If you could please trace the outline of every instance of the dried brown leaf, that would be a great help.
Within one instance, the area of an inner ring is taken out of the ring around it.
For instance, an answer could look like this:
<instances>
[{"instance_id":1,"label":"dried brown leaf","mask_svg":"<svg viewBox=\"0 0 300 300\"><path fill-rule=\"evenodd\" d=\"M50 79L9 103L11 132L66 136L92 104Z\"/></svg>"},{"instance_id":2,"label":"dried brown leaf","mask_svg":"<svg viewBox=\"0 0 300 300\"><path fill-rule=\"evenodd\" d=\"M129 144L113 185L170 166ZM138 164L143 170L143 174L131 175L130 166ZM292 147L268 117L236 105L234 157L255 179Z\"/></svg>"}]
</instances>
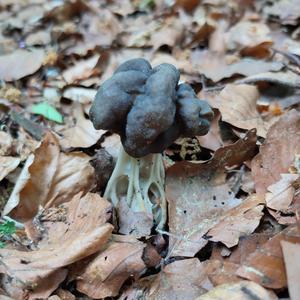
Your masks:
<instances>
[{"instance_id":1,"label":"dried brown leaf","mask_svg":"<svg viewBox=\"0 0 300 300\"><path fill-rule=\"evenodd\" d=\"M86 60L81 60L77 62L74 66L72 66L63 72L62 75L65 81L69 84L71 84L79 80L88 78L92 75L94 74L94 69L96 66L101 56L97 54Z\"/></svg>"},{"instance_id":2,"label":"dried brown leaf","mask_svg":"<svg viewBox=\"0 0 300 300\"><path fill-rule=\"evenodd\" d=\"M281 179L267 188L269 192L266 193L266 203L267 207L268 207L275 210L287 210L289 207L294 198L295 192L295 188L293 184L298 178L299 180L299 174L281 174Z\"/></svg>"},{"instance_id":3,"label":"dried brown leaf","mask_svg":"<svg viewBox=\"0 0 300 300\"><path fill-rule=\"evenodd\" d=\"M298 242L297 244L288 242L283 240L281 243L284 259L287 276L289 295L291 300L296 300L299 298L300 292L299 278L300 262L299 256L300 250L300 245Z\"/></svg>"},{"instance_id":4,"label":"dried brown leaf","mask_svg":"<svg viewBox=\"0 0 300 300\"><path fill-rule=\"evenodd\" d=\"M90 120L85 118L81 105L76 105L74 111L74 115L76 122L75 126L64 130L61 132L64 137L60 141L60 145L64 148L76 148L78 147L87 148L97 143L97 142L106 131L107 130L96 130Z\"/></svg>"},{"instance_id":5,"label":"dried brown leaf","mask_svg":"<svg viewBox=\"0 0 300 300\"><path fill-rule=\"evenodd\" d=\"M194 51L191 56L191 59L194 66L197 67L197 71L215 82L217 82L225 78L229 78L237 74L247 76L256 76L256 74L263 73L269 71L278 71L283 68L283 64L279 62L269 62L267 61L248 58L239 59L238 57L233 57L225 56L222 54L216 54L212 52L206 51Z\"/></svg>"},{"instance_id":6,"label":"dried brown leaf","mask_svg":"<svg viewBox=\"0 0 300 300\"><path fill-rule=\"evenodd\" d=\"M28 221L36 215L39 206L47 207L57 205L66 201L70 201L73 196L81 191L87 192L93 186L93 176L94 172L93 167L89 165L90 157L81 152L74 152L66 154L60 152L58 142L55 136L50 131L44 138L39 148L37 148L34 154L30 155L25 164L12 193L4 209L4 214L10 214L16 218L24 221Z\"/></svg>"},{"instance_id":7,"label":"dried brown leaf","mask_svg":"<svg viewBox=\"0 0 300 300\"><path fill-rule=\"evenodd\" d=\"M235 49L241 50L247 48L253 48L259 46L265 47L269 47L273 44L270 34L270 30L266 24L262 23L246 21L240 21L232 27L230 29L226 34L226 42L228 50L237 50Z\"/></svg>"},{"instance_id":8,"label":"dried brown leaf","mask_svg":"<svg viewBox=\"0 0 300 300\"><path fill-rule=\"evenodd\" d=\"M264 244L257 250L249 256L243 264L237 271L237 275L247 279L251 280L269 288L276 289L283 288L287 286L286 276L283 258L282 250L280 245L281 241L287 241L293 243L300 243L300 233L299 228L295 225L291 225L284 230L277 234L272 238Z\"/></svg>"},{"instance_id":9,"label":"dried brown leaf","mask_svg":"<svg viewBox=\"0 0 300 300\"><path fill-rule=\"evenodd\" d=\"M67 270L63 268L96 252L105 245L111 234L113 226L105 222L111 217L111 205L105 200L98 195L89 193L82 198L80 193L74 197L71 201L60 206L59 208L46 210L40 217L41 221L39 225L43 227L39 249L29 252L7 249L0 250L2 261L0 272L8 275L14 280L19 281L23 290L29 292L33 299L42 298L47 298L51 293L65 278L67 274Z\"/></svg>"},{"instance_id":10,"label":"dried brown leaf","mask_svg":"<svg viewBox=\"0 0 300 300\"><path fill-rule=\"evenodd\" d=\"M119 237L114 237L117 239L110 242L107 247L96 256L87 266L83 272L79 276L77 282L77 289L81 292L89 296L89 297L98 299L108 297L116 296L125 280L130 277L138 279L146 267L142 259L142 256L145 245L134 238L129 236L121 236Z\"/></svg>"},{"instance_id":11,"label":"dried brown leaf","mask_svg":"<svg viewBox=\"0 0 300 300\"><path fill-rule=\"evenodd\" d=\"M206 236L212 241L217 242L221 242L228 247L232 247L237 245L240 237L250 235L256 228L259 225L261 217L263 216L262 210L264 207L264 199L258 197L255 194L244 200L240 205L230 210L225 214L223 219L217 224L207 232Z\"/></svg>"},{"instance_id":12,"label":"dried brown leaf","mask_svg":"<svg viewBox=\"0 0 300 300\"><path fill-rule=\"evenodd\" d=\"M259 92L255 86L245 85L235 85L229 84L222 90L219 96L220 100L220 103L218 103L217 107L220 111L222 116L222 120L227 122L236 127L249 130L254 128L257 129L257 134L265 138L269 125L268 123L264 122L260 115L256 109L256 103L259 97Z\"/></svg>"},{"instance_id":13,"label":"dried brown leaf","mask_svg":"<svg viewBox=\"0 0 300 300\"><path fill-rule=\"evenodd\" d=\"M90 89L79 87L69 87L64 90L63 97L71 100L77 102L84 104L88 104L92 102L95 96L97 91L94 89Z\"/></svg>"},{"instance_id":14,"label":"dried brown leaf","mask_svg":"<svg viewBox=\"0 0 300 300\"><path fill-rule=\"evenodd\" d=\"M156 276L147 293L146 299L179 299L186 300L193 299L198 296L204 293L211 287L211 283L209 281L205 272L205 268L201 262L196 258L191 258L193 259L188 259L176 261L164 267L162 271Z\"/></svg>"},{"instance_id":15,"label":"dried brown leaf","mask_svg":"<svg viewBox=\"0 0 300 300\"><path fill-rule=\"evenodd\" d=\"M41 49L37 49L29 51L28 50L18 49L12 53L5 55L0 56L0 63L1 67L0 74L0 80L9 81L13 81L35 73L42 65L45 56L45 52Z\"/></svg>"},{"instance_id":16,"label":"dried brown leaf","mask_svg":"<svg viewBox=\"0 0 300 300\"><path fill-rule=\"evenodd\" d=\"M20 159L20 158L8 156L0 156L0 181L5 178L8 174L17 168L21 160Z\"/></svg>"},{"instance_id":17,"label":"dried brown leaf","mask_svg":"<svg viewBox=\"0 0 300 300\"><path fill-rule=\"evenodd\" d=\"M276 295L270 292L254 282L246 281L240 281L242 282L234 283L223 284L216 287L207 293L195 299L196 300L225 300L229 299L236 300L243 300L252 298L258 300L274 300L278 299Z\"/></svg>"},{"instance_id":18,"label":"dried brown leaf","mask_svg":"<svg viewBox=\"0 0 300 300\"><path fill-rule=\"evenodd\" d=\"M234 144L220 148L215 153L214 157L206 163L194 163L184 162L176 163L168 169L166 180L166 195L169 205L169 229L171 234L170 239L170 251L171 255L194 256L208 241L203 239L203 235L219 221L226 211L240 204L240 200L236 198L234 194L226 182L225 167L239 165L244 161L249 159L254 156L256 145L256 135L255 130L248 132L244 139L239 140Z\"/></svg>"},{"instance_id":19,"label":"dried brown leaf","mask_svg":"<svg viewBox=\"0 0 300 300\"><path fill-rule=\"evenodd\" d=\"M279 180L282 173L288 173L289 166L292 166L296 154L300 154L300 118L296 110L291 110L285 114L275 123L270 127L265 141L260 148L260 152L252 161L252 174L255 184L256 192L259 194L265 194L269 186L275 183Z\"/></svg>"}]
</instances>

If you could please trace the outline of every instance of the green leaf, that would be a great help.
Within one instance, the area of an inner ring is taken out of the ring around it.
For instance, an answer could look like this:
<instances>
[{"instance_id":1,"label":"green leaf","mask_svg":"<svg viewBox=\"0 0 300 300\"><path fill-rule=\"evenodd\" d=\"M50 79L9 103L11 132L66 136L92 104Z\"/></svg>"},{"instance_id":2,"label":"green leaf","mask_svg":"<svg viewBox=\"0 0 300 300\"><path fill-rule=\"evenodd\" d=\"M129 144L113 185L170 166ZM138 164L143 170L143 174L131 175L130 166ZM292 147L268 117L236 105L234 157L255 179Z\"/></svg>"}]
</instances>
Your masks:
<instances>
[{"instance_id":1,"label":"green leaf","mask_svg":"<svg viewBox=\"0 0 300 300\"><path fill-rule=\"evenodd\" d=\"M46 102L41 102L43 103L39 103L32 106L32 113L44 116L46 119L57 122L58 123L63 123L63 118L61 114L52 106L50 105Z\"/></svg>"},{"instance_id":2,"label":"green leaf","mask_svg":"<svg viewBox=\"0 0 300 300\"><path fill-rule=\"evenodd\" d=\"M11 234L15 233L16 229L15 223L11 221L7 221L4 223L0 224L0 234L3 235L13 235Z\"/></svg>"}]
</instances>

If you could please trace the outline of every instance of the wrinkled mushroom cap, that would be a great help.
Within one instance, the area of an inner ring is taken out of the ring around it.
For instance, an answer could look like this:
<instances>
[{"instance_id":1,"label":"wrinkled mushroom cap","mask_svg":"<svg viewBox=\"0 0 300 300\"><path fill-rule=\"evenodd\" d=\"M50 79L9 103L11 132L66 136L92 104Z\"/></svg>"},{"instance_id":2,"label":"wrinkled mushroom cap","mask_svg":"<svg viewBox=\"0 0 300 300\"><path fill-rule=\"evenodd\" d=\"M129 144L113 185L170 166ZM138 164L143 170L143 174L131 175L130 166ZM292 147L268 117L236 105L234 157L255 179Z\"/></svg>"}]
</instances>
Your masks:
<instances>
[{"instance_id":1,"label":"wrinkled mushroom cap","mask_svg":"<svg viewBox=\"0 0 300 300\"><path fill-rule=\"evenodd\" d=\"M130 156L137 157L141 157L151 153L160 153L180 136L189 137L197 135L203 135L207 133L214 113L206 102L197 98L192 88L186 84L178 84L180 73L173 65L167 64L162 64L154 68L144 59L139 58L127 61L117 68L113 76L102 84L97 93L90 111L90 118L96 129L105 129L117 133L121 136L122 143L125 150Z\"/></svg>"}]
</instances>

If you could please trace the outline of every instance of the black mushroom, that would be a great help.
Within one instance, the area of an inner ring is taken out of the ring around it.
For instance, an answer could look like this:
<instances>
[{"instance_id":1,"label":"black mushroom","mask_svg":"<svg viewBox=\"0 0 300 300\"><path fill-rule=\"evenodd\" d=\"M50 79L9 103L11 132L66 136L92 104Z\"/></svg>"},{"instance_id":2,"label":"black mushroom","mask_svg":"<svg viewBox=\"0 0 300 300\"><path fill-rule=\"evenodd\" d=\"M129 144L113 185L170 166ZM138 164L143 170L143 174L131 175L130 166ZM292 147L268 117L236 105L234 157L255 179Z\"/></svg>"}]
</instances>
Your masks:
<instances>
[{"instance_id":1,"label":"black mushroom","mask_svg":"<svg viewBox=\"0 0 300 300\"><path fill-rule=\"evenodd\" d=\"M144 59L139 58L126 61L116 70L112 77L103 83L97 93L90 112L90 117L96 129L104 129L109 130L120 135L123 147L115 169L105 191L105 196L117 207L119 200L118 192L126 190L127 204L138 211L142 210L153 214L154 220L159 227L163 227L166 217L164 194L164 171L162 162L161 153L179 137L192 137L198 135L204 135L208 132L213 113L207 102L198 99L193 89L187 84L183 83L179 84L180 72L171 64L162 64L154 68ZM127 184L129 188L119 187L121 179L124 186L124 175L128 177ZM151 162L151 168L147 168L147 174L140 168L145 168L146 161ZM161 203L157 204L149 195L155 198L159 198ZM147 176L141 180L140 176Z\"/></svg>"}]
</instances>

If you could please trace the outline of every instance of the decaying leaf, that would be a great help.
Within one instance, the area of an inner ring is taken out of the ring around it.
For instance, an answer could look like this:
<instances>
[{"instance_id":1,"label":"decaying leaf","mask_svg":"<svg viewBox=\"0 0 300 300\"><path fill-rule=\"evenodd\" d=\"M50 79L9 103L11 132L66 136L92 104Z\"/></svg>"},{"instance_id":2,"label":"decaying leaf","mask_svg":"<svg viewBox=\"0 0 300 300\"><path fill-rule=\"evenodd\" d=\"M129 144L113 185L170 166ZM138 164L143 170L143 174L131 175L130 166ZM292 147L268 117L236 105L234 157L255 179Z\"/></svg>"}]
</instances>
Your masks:
<instances>
[{"instance_id":1,"label":"decaying leaf","mask_svg":"<svg viewBox=\"0 0 300 300\"><path fill-rule=\"evenodd\" d=\"M81 292L89 296L89 297L98 299L108 297L112 297L117 295L122 285L127 278L137 279L141 276L146 267L142 259L143 250L146 245L138 241L134 237L128 236L114 236L112 240L103 251L100 252L87 266L78 276L77 285L77 289Z\"/></svg>"},{"instance_id":2,"label":"decaying leaf","mask_svg":"<svg viewBox=\"0 0 300 300\"><path fill-rule=\"evenodd\" d=\"M90 58L86 60L83 60L79 61L73 66L64 71L62 74L63 77L68 84L71 84L79 80L88 78L92 75L101 55L95 55Z\"/></svg>"},{"instance_id":3,"label":"decaying leaf","mask_svg":"<svg viewBox=\"0 0 300 300\"><path fill-rule=\"evenodd\" d=\"M289 207L294 198L295 192L295 188L293 184L298 178L299 180L299 174L281 174L281 179L268 187L268 191L266 194L266 203L267 207L268 207L275 210L287 210Z\"/></svg>"},{"instance_id":4,"label":"decaying leaf","mask_svg":"<svg viewBox=\"0 0 300 300\"><path fill-rule=\"evenodd\" d=\"M300 243L300 235L299 228L295 225L291 225L276 235L264 244L258 249L254 253L250 254L246 260L243 264L237 271L237 275L250 280L258 283L263 286L276 289L283 288L287 286L286 276L282 252L280 244L283 241L294 243Z\"/></svg>"},{"instance_id":5,"label":"decaying leaf","mask_svg":"<svg viewBox=\"0 0 300 300\"><path fill-rule=\"evenodd\" d=\"M194 163L184 162L176 163L168 169L166 180L166 195L169 205L169 229L171 234L170 239L170 253L174 256L178 255L187 256L194 256L207 242L202 236L211 228L217 224L223 214L231 208L237 206L241 201L237 199L225 180L225 167L237 165L254 156L256 145L256 135L255 130L248 132L244 139L239 140L234 144L220 148L215 153L214 157L206 163Z\"/></svg>"},{"instance_id":6,"label":"decaying leaf","mask_svg":"<svg viewBox=\"0 0 300 300\"><path fill-rule=\"evenodd\" d=\"M210 288L211 288L211 284L207 277L205 272L205 268L201 262L196 258L191 259L179 260L172 263L168 265L163 268L162 272L156 275L154 280L149 289L146 293L146 299L180 299L185 300L194 299L200 295L204 293Z\"/></svg>"},{"instance_id":7,"label":"decaying leaf","mask_svg":"<svg viewBox=\"0 0 300 300\"><path fill-rule=\"evenodd\" d=\"M237 48L245 51L245 47L249 52L249 48L253 48L258 46L263 47L270 47L272 44L272 40L270 36L270 30L266 24L262 23L246 21L239 22L230 29L226 35L227 48L232 50Z\"/></svg>"},{"instance_id":8,"label":"decaying leaf","mask_svg":"<svg viewBox=\"0 0 300 300\"><path fill-rule=\"evenodd\" d=\"M288 284L289 294L291 300L296 300L299 298L300 292L300 287L298 283L299 278L300 262L299 258L300 248L300 243L291 243L283 240L282 242L281 240L281 245L283 253Z\"/></svg>"},{"instance_id":9,"label":"decaying leaf","mask_svg":"<svg viewBox=\"0 0 300 300\"><path fill-rule=\"evenodd\" d=\"M275 123L270 127L265 141L260 148L260 152L252 161L252 174L255 184L256 192L259 194L265 194L269 186L275 183L279 180L282 173L288 173L289 166L292 166L296 154L300 154L300 118L296 110L291 110L285 114Z\"/></svg>"},{"instance_id":10,"label":"decaying leaf","mask_svg":"<svg viewBox=\"0 0 300 300\"><path fill-rule=\"evenodd\" d=\"M93 168L89 163L90 157L81 152L74 152L66 154L60 152L58 140L50 131L46 135L39 148L37 148L34 154L30 155L25 164L12 193L4 209L4 214L10 214L16 218L25 221L29 220L36 215L39 206L48 207L60 204L66 201L70 201L73 196L82 190L86 192L93 186Z\"/></svg>"},{"instance_id":11,"label":"decaying leaf","mask_svg":"<svg viewBox=\"0 0 300 300\"><path fill-rule=\"evenodd\" d=\"M29 51L28 50L18 49L12 53L5 55L0 56L0 63L1 67L0 74L0 80L11 81L17 80L23 77L27 76L36 72L42 65L44 59L45 53L43 49L37 49Z\"/></svg>"},{"instance_id":12,"label":"decaying leaf","mask_svg":"<svg viewBox=\"0 0 300 300\"><path fill-rule=\"evenodd\" d=\"M81 105L76 105L74 111L74 116L76 120L76 125L66 130L62 131L64 138L60 140L60 145L64 148L76 148L78 147L87 148L97 143L97 142L106 131L107 130L96 130L90 120L85 118Z\"/></svg>"},{"instance_id":13,"label":"decaying leaf","mask_svg":"<svg viewBox=\"0 0 300 300\"><path fill-rule=\"evenodd\" d=\"M19 164L21 160L17 157L5 156L0 156L0 181L5 178L8 174L18 167Z\"/></svg>"},{"instance_id":14,"label":"decaying leaf","mask_svg":"<svg viewBox=\"0 0 300 300\"><path fill-rule=\"evenodd\" d=\"M194 51L192 54L191 59L194 65L197 66L197 70L200 74L204 74L208 78L216 82L217 82L225 78L229 78L235 75L239 75L250 76L256 76L256 74L264 73L268 71L278 71L283 68L283 64L279 62L270 62L262 60L257 60L249 58L245 58L239 59L238 57L226 56L222 54L217 54L205 50L203 51Z\"/></svg>"},{"instance_id":15,"label":"decaying leaf","mask_svg":"<svg viewBox=\"0 0 300 300\"><path fill-rule=\"evenodd\" d=\"M268 82L273 84L280 85L293 88L299 88L300 84L300 80L299 75L291 71L286 71L284 72L268 72L252 75L238 81L238 83L253 84L253 83L262 82Z\"/></svg>"},{"instance_id":16,"label":"decaying leaf","mask_svg":"<svg viewBox=\"0 0 300 300\"><path fill-rule=\"evenodd\" d=\"M111 234L113 227L111 224L106 223L110 216L111 207L109 203L95 194L88 194L82 198L80 193L74 197L69 203L64 204L58 209L46 212L43 216L45 224L44 235L40 244L40 249L29 252L7 249L0 249L1 261L0 272L8 275L15 280L19 281L23 289L32 294L32 299L40 298L47 298L60 282L64 280L67 274L65 267L96 252L105 245Z\"/></svg>"},{"instance_id":17,"label":"decaying leaf","mask_svg":"<svg viewBox=\"0 0 300 300\"><path fill-rule=\"evenodd\" d=\"M228 247L232 247L238 244L239 238L241 236L246 236L252 233L256 228L259 224L260 220L263 215L262 210L264 207L264 199L260 198L254 194L247 199L246 199L238 206L228 211L220 221L220 222L208 231L206 235L209 240L216 242L221 242Z\"/></svg>"},{"instance_id":18,"label":"decaying leaf","mask_svg":"<svg viewBox=\"0 0 300 300\"><path fill-rule=\"evenodd\" d=\"M259 92L255 86L245 85L231 85L229 84L222 90L219 96L220 102L217 107L220 111L222 116L222 120L227 122L239 128L245 129L249 130L255 128L259 136L265 137L268 129L269 125L268 123L264 122L260 115L256 109L256 103L259 97Z\"/></svg>"},{"instance_id":19,"label":"decaying leaf","mask_svg":"<svg viewBox=\"0 0 300 300\"><path fill-rule=\"evenodd\" d=\"M195 299L196 300L228 300L226 299L239 300L253 299L260 300L274 300L278 299L275 294L273 294L254 282L246 281L240 281L242 282L225 284L216 287L207 293Z\"/></svg>"}]
</instances>

